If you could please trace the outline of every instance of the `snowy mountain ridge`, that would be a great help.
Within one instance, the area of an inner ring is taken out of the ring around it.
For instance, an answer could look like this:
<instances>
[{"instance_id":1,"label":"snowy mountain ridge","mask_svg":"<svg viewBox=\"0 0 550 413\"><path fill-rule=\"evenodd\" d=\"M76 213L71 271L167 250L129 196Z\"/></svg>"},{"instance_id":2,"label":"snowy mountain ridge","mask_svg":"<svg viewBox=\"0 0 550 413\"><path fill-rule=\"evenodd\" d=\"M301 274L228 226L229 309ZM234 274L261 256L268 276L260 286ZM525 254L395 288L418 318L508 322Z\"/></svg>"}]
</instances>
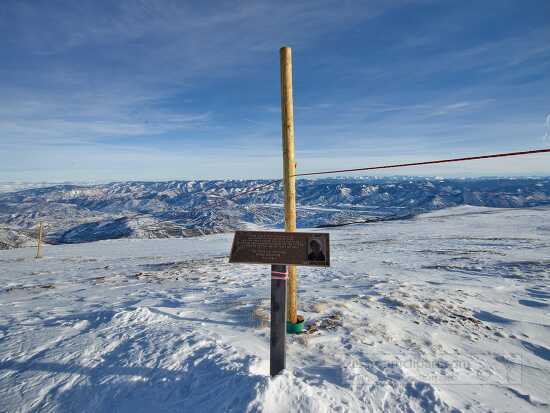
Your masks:
<instances>
[{"instance_id":1,"label":"snowy mountain ridge","mask_svg":"<svg viewBox=\"0 0 550 413\"><path fill-rule=\"evenodd\" d=\"M106 184L82 185L65 184L0 193L0 249L28 245L30 235L39 222L46 223L47 241L51 243L75 243L118 238L154 238L187 237L246 228L281 228L283 221L283 196L280 182L237 197L234 197L269 182L262 180L213 180L207 181L131 182L117 182ZM301 180L297 181L298 207L298 227L340 226L352 223L409 218L423 212L462 205L510 208L550 205L550 177L535 178L493 178L471 179L415 178L360 178Z\"/></svg>"}]
</instances>

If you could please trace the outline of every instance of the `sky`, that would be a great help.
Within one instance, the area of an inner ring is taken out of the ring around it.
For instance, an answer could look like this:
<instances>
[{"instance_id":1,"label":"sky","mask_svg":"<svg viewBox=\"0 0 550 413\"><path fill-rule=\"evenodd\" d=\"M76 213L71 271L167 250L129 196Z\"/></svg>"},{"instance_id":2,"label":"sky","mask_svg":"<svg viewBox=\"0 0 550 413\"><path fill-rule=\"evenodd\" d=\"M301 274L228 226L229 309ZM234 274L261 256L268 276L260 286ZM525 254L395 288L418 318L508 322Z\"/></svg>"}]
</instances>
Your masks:
<instances>
[{"instance_id":1,"label":"sky","mask_svg":"<svg viewBox=\"0 0 550 413\"><path fill-rule=\"evenodd\" d=\"M0 181L75 181L278 178L282 175L279 52L280 46L291 46L293 55L296 156L298 172L349 168L550 147L550 0L494 1L395 0L229 1L171 1L119 0L115 1L1 0L0 7ZM391 170L387 174L459 176L514 175L550 175L550 154L535 156Z\"/></svg>"}]
</instances>

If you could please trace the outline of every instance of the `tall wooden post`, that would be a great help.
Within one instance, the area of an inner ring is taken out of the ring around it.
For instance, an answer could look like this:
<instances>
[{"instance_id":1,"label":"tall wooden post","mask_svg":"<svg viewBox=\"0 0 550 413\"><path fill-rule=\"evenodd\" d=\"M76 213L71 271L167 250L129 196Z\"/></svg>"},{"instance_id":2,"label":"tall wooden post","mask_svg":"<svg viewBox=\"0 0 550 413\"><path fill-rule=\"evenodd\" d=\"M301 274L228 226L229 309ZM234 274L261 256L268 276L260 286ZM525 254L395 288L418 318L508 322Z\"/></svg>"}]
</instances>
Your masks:
<instances>
[{"instance_id":1,"label":"tall wooden post","mask_svg":"<svg viewBox=\"0 0 550 413\"><path fill-rule=\"evenodd\" d=\"M289 232L296 232L296 199L295 178L296 166L294 156L294 125L293 106L292 83L292 60L291 49L283 46L280 50L281 95L283 162L283 172L285 215L285 230ZM293 323L297 323L297 271L296 266L288 266L288 320Z\"/></svg>"},{"instance_id":2,"label":"tall wooden post","mask_svg":"<svg viewBox=\"0 0 550 413\"><path fill-rule=\"evenodd\" d=\"M43 224L42 221L39 225L38 229L37 240L37 247L36 258L41 258L42 256L42 248L43 230Z\"/></svg>"}]
</instances>

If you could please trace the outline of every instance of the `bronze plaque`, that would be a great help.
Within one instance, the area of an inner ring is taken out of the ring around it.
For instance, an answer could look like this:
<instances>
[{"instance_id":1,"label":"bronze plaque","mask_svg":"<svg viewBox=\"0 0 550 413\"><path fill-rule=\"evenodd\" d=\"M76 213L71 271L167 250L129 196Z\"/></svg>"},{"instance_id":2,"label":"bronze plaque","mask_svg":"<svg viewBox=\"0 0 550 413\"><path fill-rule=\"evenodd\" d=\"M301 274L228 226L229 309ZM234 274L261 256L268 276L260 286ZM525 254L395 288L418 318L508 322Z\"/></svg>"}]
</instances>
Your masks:
<instances>
[{"instance_id":1,"label":"bronze plaque","mask_svg":"<svg viewBox=\"0 0 550 413\"><path fill-rule=\"evenodd\" d=\"M326 267L330 266L329 233L283 232L254 231L236 231L234 238L229 263L281 264L307 266L319 266Z\"/></svg>"}]
</instances>

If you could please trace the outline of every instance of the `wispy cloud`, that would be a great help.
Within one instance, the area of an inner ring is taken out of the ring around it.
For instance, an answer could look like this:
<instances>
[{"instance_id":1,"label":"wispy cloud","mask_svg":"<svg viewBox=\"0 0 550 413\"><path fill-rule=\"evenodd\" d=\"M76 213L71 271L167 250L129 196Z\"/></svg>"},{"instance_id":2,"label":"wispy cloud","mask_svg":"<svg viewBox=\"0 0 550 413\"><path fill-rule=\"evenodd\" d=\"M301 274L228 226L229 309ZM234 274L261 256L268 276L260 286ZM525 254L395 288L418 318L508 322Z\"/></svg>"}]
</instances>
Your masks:
<instances>
[{"instance_id":1,"label":"wispy cloud","mask_svg":"<svg viewBox=\"0 0 550 413\"><path fill-rule=\"evenodd\" d=\"M545 124L546 130L543 138L543 142L550 144L550 115L549 113L546 117Z\"/></svg>"},{"instance_id":2,"label":"wispy cloud","mask_svg":"<svg viewBox=\"0 0 550 413\"><path fill-rule=\"evenodd\" d=\"M441 116L458 113L463 113L469 111L477 111L493 101L493 99L487 99L473 102L467 101L458 102L441 106L429 114L429 116Z\"/></svg>"}]
</instances>

